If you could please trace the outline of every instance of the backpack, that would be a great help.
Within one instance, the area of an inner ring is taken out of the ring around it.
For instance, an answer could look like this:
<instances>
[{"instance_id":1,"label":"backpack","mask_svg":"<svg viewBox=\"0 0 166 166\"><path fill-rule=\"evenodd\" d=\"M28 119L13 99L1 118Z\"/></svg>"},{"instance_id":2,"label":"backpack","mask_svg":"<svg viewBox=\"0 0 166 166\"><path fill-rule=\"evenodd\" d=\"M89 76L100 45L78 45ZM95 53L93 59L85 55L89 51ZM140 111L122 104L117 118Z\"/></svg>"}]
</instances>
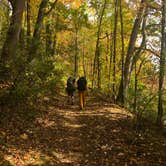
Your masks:
<instances>
[{"instance_id":1,"label":"backpack","mask_svg":"<svg viewBox=\"0 0 166 166\"><path fill-rule=\"evenodd\" d=\"M82 91L86 90L87 82L85 77L80 77L78 81L77 82L77 86L78 90Z\"/></svg>"},{"instance_id":2,"label":"backpack","mask_svg":"<svg viewBox=\"0 0 166 166\"><path fill-rule=\"evenodd\" d=\"M69 77L67 81L67 86L66 90L71 92L74 91L75 91L75 86L74 85L75 79L73 77Z\"/></svg>"}]
</instances>

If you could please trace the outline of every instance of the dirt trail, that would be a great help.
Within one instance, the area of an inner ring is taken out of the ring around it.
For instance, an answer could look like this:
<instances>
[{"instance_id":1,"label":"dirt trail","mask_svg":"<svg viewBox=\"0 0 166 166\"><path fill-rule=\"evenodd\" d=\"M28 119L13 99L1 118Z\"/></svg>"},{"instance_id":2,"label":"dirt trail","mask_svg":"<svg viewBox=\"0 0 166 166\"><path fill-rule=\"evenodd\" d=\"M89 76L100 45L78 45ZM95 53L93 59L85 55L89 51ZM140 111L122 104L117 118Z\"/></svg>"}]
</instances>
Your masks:
<instances>
[{"instance_id":1,"label":"dirt trail","mask_svg":"<svg viewBox=\"0 0 166 166\"><path fill-rule=\"evenodd\" d=\"M105 103L96 103L88 101L86 109L82 111L80 111L77 105L72 106L65 103L58 105L54 103L48 105L41 110L40 110L38 114L27 113L27 117L26 117L13 113L12 118L7 122L5 118L2 122L3 125L1 129L0 142L0 165L27 166L50 166L48 165L57 166L138 166L160 166L166 164L166 141L164 137L155 135L157 134L150 131L137 134L132 126L132 116L124 110L117 108Z\"/></svg>"}]
</instances>

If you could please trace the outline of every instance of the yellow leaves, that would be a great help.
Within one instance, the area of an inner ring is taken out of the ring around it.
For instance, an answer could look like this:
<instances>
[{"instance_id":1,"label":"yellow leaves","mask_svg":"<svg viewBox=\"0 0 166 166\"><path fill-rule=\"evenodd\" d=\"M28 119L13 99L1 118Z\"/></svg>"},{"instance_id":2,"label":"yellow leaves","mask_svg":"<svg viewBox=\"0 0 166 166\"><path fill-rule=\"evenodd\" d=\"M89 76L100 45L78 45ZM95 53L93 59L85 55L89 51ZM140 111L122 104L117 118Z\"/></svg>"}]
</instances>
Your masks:
<instances>
[{"instance_id":1,"label":"yellow leaves","mask_svg":"<svg viewBox=\"0 0 166 166\"><path fill-rule=\"evenodd\" d=\"M20 135L20 138L24 140L27 140L28 139L28 135L24 133Z\"/></svg>"},{"instance_id":2,"label":"yellow leaves","mask_svg":"<svg viewBox=\"0 0 166 166\"><path fill-rule=\"evenodd\" d=\"M84 1L85 0L59 0L63 3L66 4L70 4L73 9L78 9Z\"/></svg>"},{"instance_id":3,"label":"yellow leaves","mask_svg":"<svg viewBox=\"0 0 166 166\"><path fill-rule=\"evenodd\" d=\"M71 33L73 32L67 31L61 31L61 32L57 34L57 37L58 41L60 44L66 46L64 47L68 47L68 44L71 42L73 34Z\"/></svg>"},{"instance_id":4,"label":"yellow leaves","mask_svg":"<svg viewBox=\"0 0 166 166\"><path fill-rule=\"evenodd\" d=\"M72 4L72 8L76 9L80 7L82 3L82 0L75 0Z\"/></svg>"}]
</instances>

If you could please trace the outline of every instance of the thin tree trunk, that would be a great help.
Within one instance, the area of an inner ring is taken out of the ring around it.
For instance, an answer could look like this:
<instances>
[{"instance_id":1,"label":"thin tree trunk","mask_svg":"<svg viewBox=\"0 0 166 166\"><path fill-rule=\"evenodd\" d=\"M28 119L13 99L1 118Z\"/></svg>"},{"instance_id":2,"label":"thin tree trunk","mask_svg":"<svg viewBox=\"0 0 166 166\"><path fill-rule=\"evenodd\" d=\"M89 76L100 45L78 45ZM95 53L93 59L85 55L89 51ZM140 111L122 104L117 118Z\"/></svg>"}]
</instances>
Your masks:
<instances>
[{"instance_id":1,"label":"thin tree trunk","mask_svg":"<svg viewBox=\"0 0 166 166\"><path fill-rule=\"evenodd\" d=\"M108 89L109 93L111 93L110 87L111 89L110 84L111 86L111 78L112 64L113 50L113 35L111 35L110 40L110 54L109 65L108 78L108 86L109 84ZM111 32L111 34L112 34L112 33Z\"/></svg>"},{"instance_id":2,"label":"thin tree trunk","mask_svg":"<svg viewBox=\"0 0 166 166\"><path fill-rule=\"evenodd\" d=\"M138 78L139 74L144 63L146 59L143 59L140 64L138 68L138 72L137 69L137 61L135 61L134 70L135 68L135 74L134 72L135 76L135 80L134 91L134 102L133 109L136 114L137 110L137 95L138 97L137 92Z\"/></svg>"},{"instance_id":3,"label":"thin tree trunk","mask_svg":"<svg viewBox=\"0 0 166 166\"><path fill-rule=\"evenodd\" d=\"M17 44L18 44L21 28L22 22L23 12L25 8L25 0L21 0L23 1L10 1L13 9L11 18L9 28L7 34L6 39L3 46L1 56L1 62L5 64L8 61L14 59L16 48Z\"/></svg>"},{"instance_id":4,"label":"thin tree trunk","mask_svg":"<svg viewBox=\"0 0 166 166\"><path fill-rule=\"evenodd\" d=\"M46 55L47 57L51 55L52 45L52 38L50 26L50 23L47 22L46 25Z\"/></svg>"},{"instance_id":5,"label":"thin tree trunk","mask_svg":"<svg viewBox=\"0 0 166 166\"><path fill-rule=\"evenodd\" d=\"M166 18L165 19L166 15L166 0L162 0L162 17L161 24L162 22L161 33L162 36L161 41L161 47L160 60L160 64L159 81L159 85L158 102L158 107L157 124L160 125L161 125L161 120L163 113L163 90L164 76L164 72L166 56L166 33L165 28L166 24L165 26Z\"/></svg>"},{"instance_id":6,"label":"thin tree trunk","mask_svg":"<svg viewBox=\"0 0 166 166\"><path fill-rule=\"evenodd\" d=\"M32 0L27 0L27 42L28 46L30 46L30 42L31 30L31 10L30 1Z\"/></svg>"},{"instance_id":7,"label":"thin tree trunk","mask_svg":"<svg viewBox=\"0 0 166 166\"><path fill-rule=\"evenodd\" d=\"M56 18L55 31L53 37L53 44L51 52L52 57L53 56L57 54L56 45L57 47L57 34L58 28L59 18L59 14L56 14ZM54 17L53 15L52 17Z\"/></svg>"},{"instance_id":8,"label":"thin tree trunk","mask_svg":"<svg viewBox=\"0 0 166 166\"><path fill-rule=\"evenodd\" d=\"M108 0L105 0L103 6L101 13L100 17L99 15L99 20L97 33L97 37L96 46L95 55L93 69L93 75L92 84L92 88L94 85L94 81L96 80L94 80L96 68L97 66L97 86L99 90L101 86L101 73L100 58L100 53L99 46L100 40L101 30L101 26L102 22L105 9L107 1Z\"/></svg>"},{"instance_id":9,"label":"thin tree trunk","mask_svg":"<svg viewBox=\"0 0 166 166\"><path fill-rule=\"evenodd\" d=\"M57 53L56 47L57 43L57 36L56 31L53 38L53 45L51 53L52 56L56 55Z\"/></svg>"},{"instance_id":10,"label":"thin tree trunk","mask_svg":"<svg viewBox=\"0 0 166 166\"><path fill-rule=\"evenodd\" d=\"M120 16L121 30L121 46L122 44L121 53L121 62L122 60L121 65L121 69L122 67L121 71L122 69L121 74L121 78L123 83L120 85L123 87L120 87L121 91L121 95L119 97L121 98L117 99L122 103L123 106L124 102L124 55L125 57L124 53L125 55L124 48L124 34L123 19L123 11L122 4L122 0L120 0Z\"/></svg>"},{"instance_id":11,"label":"thin tree trunk","mask_svg":"<svg viewBox=\"0 0 166 166\"><path fill-rule=\"evenodd\" d=\"M82 62L84 75L85 77L86 75L85 62L85 38L83 38L83 42L82 51Z\"/></svg>"},{"instance_id":12,"label":"thin tree trunk","mask_svg":"<svg viewBox=\"0 0 166 166\"><path fill-rule=\"evenodd\" d=\"M110 46L110 42L109 35L110 34L106 33L107 44L106 51L106 60L105 58L106 64L106 69L104 70L108 71L109 65L108 61L109 61L108 57L109 57Z\"/></svg>"},{"instance_id":13,"label":"thin tree trunk","mask_svg":"<svg viewBox=\"0 0 166 166\"><path fill-rule=\"evenodd\" d=\"M109 93L109 85L110 87L109 82L109 63L107 62L109 62L110 48L110 38L108 33L106 31L106 38L107 42L106 51L105 63L106 63L105 67L105 71L103 72L106 72L106 77L108 80L107 86L108 90Z\"/></svg>"},{"instance_id":14,"label":"thin tree trunk","mask_svg":"<svg viewBox=\"0 0 166 166\"><path fill-rule=\"evenodd\" d=\"M135 63L135 86L134 91L135 89L134 98L134 111L136 114L137 108L137 81L138 83L137 78L137 63Z\"/></svg>"},{"instance_id":15,"label":"thin tree trunk","mask_svg":"<svg viewBox=\"0 0 166 166\"><path fill-rule=\"evenodd\" d=\"M116 95L116 48L117 34L117 29L118 15L118 0L116 0L115 5L115 9L114 24L114 30L113 37L114 41L113 39L114 43L113 44L114 48L113 51L114 49L113 54L113 99L115 103Z\"/></svg>"},{"instance_id":16,"label":"thin tree trunk","mask_svg":"<svg viewBox=\"0 0 166 166\"><path fill-rule=\"evenodd\" d=\"M76 26L75 31L75 66L74 71L75 79L78 75L78 29Z\"/></svg>"},{"instance_id":17,"label":"thin tree trunk","mask_svg":"<svg viewBox=\"0 0 166 166\"><path fill-rule=\"evenodd\" d=\"M27 26L27 33L26 31L27 35L27 42L26 40L27 44L27 48L28 56L29 56L31 45L31 7L30 3L31 5L31 0L27 0L27 7L26 12Z\"/></svg>"}]
</instances>

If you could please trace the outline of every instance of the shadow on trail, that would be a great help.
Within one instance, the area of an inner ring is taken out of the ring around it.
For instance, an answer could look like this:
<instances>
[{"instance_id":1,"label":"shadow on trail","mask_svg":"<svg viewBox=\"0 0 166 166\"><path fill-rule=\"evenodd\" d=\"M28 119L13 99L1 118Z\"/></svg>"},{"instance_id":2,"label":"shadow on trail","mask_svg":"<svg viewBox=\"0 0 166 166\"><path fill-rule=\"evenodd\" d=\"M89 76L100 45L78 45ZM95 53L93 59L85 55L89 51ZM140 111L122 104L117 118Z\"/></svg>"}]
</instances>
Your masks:
<instances>
[{"instance_id":1,"label":"shadow on trail","mask_svg":"<svg viewBox=\"0 0 166 166\"><path fill-rule=\"evenodd\" d=\"M3 126L2 131L6 133L5 138L5 142L3 146L2 164L8 163L5 165L32 166L47 166L51 165L60 166L100 166L143 165L148 165L150 160L155 165L164 164L166 160L165 154L157 153L157 149L153 149L150 141L146 140L134 132L132 125L132 118L124 110L96 103L88 104L84 111L80 111L77 105L69 105L62 103L65 105L55 106L54 104L50 104L34 113L31 109L28 114L28 110L25 117L25 113L12 112L12 116L4 118L2 122ZM155 158L152 152L155 150L156 153ZM147 151L146 147L151 148L151 150ZM159 151L164 151L162 147ZM155 147L158 147L157 143Z\"/></svg>"}]
</instances>

